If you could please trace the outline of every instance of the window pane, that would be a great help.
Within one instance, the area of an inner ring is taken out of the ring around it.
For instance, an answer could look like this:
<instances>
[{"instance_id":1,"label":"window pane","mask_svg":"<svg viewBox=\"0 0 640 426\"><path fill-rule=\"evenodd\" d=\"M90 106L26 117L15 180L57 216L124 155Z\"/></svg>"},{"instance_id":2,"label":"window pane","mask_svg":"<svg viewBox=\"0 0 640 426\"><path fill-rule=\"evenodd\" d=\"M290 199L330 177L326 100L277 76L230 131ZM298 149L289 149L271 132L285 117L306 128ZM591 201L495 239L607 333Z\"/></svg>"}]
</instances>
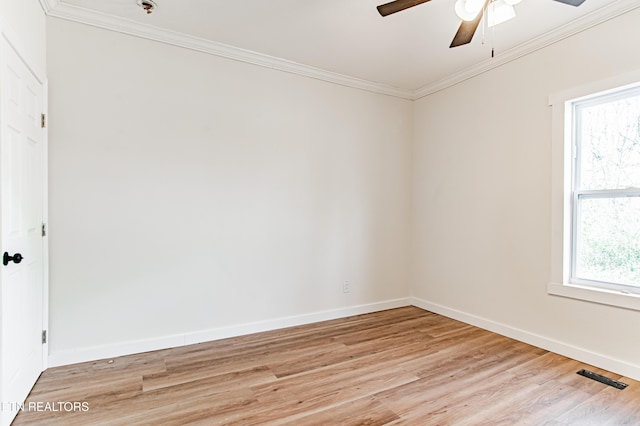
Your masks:
<instances>
[{"instance_id":1,"label":"window pane","mask_svg":"<svg viewBox=\"0 0 640 426\"><path fill-rule=\"evenodd\" d=\"M591 105L585 105L578 108L580 119L579 141L580 145L580 177L579 188L588 190L597 189L618 189L632 187L640 188L640 92L629 92L629 96Z\"/></svg>"},{"instance_id":2,"label":"window pane","mask_svg":"<svg viewBox=\"0 0 640 426\"><path fill-rule=\"evenodd\" d=\"M640 197L624 197L620 198L593 198L580 200L580 213L578 227L578 240L576 258L576 278L607 282L611 282L640 287Z\"/></svg>"}]
</instances>

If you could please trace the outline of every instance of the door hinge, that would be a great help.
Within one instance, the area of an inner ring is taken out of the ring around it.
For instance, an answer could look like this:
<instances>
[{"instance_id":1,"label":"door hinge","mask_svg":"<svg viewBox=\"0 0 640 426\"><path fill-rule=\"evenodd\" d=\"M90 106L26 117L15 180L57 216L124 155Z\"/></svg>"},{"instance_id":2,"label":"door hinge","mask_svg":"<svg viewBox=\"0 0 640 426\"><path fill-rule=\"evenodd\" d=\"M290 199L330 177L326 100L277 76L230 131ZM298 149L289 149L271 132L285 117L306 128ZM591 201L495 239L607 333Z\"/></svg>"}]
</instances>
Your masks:
<instances>
[{"instance_id":1,"label":"door hinge","mask_svg":"<svg viewBox=\"0 0 640 426\"><path fill-rule=\"evenodd\" d=\"M41 116L41 128L46 128L46 114L42 113Z\"/></svg>"},{"instance_id":2,"label":"door hinge","mask_svg":"<svg viewBox=\"0 0 640 426\"><path fill-rule=\"evenodd\" d=\"M44 330L42 332L42 344L46 344L47 342L47 332L48 331Z\"/></svg>"},{"instance_id":3,"label":"door hinge","mask_svg":"<svg viewBox=\"0 0 640 426\"><path fill-rule=\"evenodd\" d=\"M41 232L42 237L45 237L47 235L46 228L46 224L44 223L42 223Z\"/></svg>"}]
</instances>

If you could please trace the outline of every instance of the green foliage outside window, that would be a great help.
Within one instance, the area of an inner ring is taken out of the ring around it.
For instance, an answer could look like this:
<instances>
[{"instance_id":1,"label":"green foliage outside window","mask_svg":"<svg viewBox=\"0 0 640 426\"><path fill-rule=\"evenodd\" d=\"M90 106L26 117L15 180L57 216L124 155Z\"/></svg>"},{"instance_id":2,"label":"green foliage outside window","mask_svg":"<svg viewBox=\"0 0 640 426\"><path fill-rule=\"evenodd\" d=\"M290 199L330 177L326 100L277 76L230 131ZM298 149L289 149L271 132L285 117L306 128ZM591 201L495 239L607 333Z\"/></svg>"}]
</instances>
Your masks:
<instances>
[{"instance_id":1,"label":"green foliage outside window","mask_svg":"<svg viewBox=\"0 0 640 426\"><path fill-rule=\"evenodd\" d=\"M579 170L577 176L579 189L593 192L579 201L578 237L575 276L584 279L616 283L640 287L640 197L620 194L614 190L640 189L640 92L636 92L625 97L582 106L579 113Z\"/></svg>"}]
</instances>

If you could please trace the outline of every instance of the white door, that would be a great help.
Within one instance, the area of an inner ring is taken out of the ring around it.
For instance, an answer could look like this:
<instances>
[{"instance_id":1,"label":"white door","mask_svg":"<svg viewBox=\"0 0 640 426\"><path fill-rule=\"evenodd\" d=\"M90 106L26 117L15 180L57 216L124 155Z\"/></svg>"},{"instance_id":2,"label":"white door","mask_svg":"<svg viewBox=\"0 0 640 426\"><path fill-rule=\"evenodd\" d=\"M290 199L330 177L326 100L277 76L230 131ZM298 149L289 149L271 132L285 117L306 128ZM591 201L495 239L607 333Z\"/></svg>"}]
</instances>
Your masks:
<instances>
[{"instance_id":1,"label":"white door","mask_svg":"<svg viewBox=\"0 0 640 426\"><path fill-rule=\"evenodd\" d=\"M1 426L8 425L16 414L17 409L26 397L43 369L42 335L43 323L43 292L44 288L42 223L43 219L43 131L41 123L41 116L43 105L43 87L28 69L5 39L0 34L0 254L2 258L0 265L0 378Z\"/></svg>"}]
</instances>

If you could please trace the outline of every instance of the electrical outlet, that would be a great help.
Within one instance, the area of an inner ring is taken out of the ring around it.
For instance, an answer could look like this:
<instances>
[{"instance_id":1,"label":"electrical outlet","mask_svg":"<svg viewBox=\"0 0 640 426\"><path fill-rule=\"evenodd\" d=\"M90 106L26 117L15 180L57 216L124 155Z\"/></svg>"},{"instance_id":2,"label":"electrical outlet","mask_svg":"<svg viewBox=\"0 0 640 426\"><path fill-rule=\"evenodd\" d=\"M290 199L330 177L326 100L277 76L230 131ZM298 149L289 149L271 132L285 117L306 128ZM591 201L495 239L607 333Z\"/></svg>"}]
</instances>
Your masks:
<instances>
[{"instance_id":1,"label":"electrical outlet","mask_svg":"<svg viewBox=\"0 0 640 426\"><path fill-rule=\"evenodd\" d=\"M343 293L349 293L351 289L351 285L350 281L346 280L343 283Z\"/></svg>"}]
</instances>

